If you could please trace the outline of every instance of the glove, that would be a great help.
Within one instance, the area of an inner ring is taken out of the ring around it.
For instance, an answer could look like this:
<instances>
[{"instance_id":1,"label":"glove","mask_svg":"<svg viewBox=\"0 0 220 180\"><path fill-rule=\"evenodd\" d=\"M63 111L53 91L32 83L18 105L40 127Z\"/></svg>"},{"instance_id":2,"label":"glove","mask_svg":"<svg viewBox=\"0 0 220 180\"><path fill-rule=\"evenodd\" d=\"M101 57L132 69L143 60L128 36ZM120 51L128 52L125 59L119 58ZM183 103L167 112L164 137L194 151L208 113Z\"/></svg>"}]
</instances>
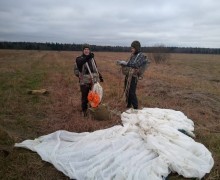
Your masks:
<instances>
[{"instance_id":1,"label":"glove","mask_svg":"<svg viewBox=\"0 0 220 180\"><path fill-rule=\"evenodd\" d=\"M94 53L90 53L90 57L93 58L94 58Z\"/></svg>"},{"instance_id":2,"label":"glove","mask_svg":"<svg viewBox=\"0 0 220 180\"><path fill-rule=\"evenodd\" d=\"M101 76L100 78L100 82L104 82L103 78Z\"/></svg>"},{"instance_id":3,"label":"glove","mask_svg":"<svg viewBox=\"0 0 220 180\"><path fill-rule=\"evenodd\" d=\"M92 53L90 53L90 54L86 56L87 63L90 59L94 58L94 54Z\"/></svg>"}]
</instances>

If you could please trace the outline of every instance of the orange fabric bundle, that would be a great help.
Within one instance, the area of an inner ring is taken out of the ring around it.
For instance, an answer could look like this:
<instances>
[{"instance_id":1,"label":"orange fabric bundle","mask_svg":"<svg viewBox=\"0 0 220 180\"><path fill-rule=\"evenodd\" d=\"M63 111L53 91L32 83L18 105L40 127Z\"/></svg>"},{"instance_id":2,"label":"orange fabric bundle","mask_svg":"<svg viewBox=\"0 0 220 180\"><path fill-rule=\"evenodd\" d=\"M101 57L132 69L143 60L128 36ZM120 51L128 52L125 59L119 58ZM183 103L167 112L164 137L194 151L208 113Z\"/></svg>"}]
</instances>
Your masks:
<instances>
[{"instance_id":1,"label":"orange fabric bundle","mask_svg":"<svg viewBox=\"0 0 220 180\"><path fill-rule=\"evenodd\" d=\"M96 92L92 91L90 91L88 95L88 100L91 106L93 107L97 107L99 105L100 101L100 97L99 96Z\"/></svg>"}]
</instances>

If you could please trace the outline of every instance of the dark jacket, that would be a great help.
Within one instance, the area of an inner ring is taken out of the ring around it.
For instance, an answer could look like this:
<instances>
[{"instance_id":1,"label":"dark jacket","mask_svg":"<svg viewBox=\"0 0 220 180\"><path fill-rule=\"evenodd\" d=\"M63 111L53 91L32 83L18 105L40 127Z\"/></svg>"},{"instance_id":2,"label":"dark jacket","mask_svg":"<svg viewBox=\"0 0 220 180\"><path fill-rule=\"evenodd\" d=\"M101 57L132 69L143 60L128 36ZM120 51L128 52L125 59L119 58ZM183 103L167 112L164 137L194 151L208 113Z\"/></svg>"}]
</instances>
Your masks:
<instances>
[{"instance_id":1,"label":"dark jacket","mask_svg":"<svg viewBox=\"0 0 220 180\"><path fill-rule=\"evenodd\" d=\"M94 67L93 69L92 60L91 62L92 58L89 58L88 60L87 56L83 55L79 56L76 58L76 63L78 68L81 73L82 73L83 64L84 66L87 61L89 66L89 67L92 73L96 72L95 71ZM85 74L89 74L89 72L87 68L85 68ZM96 62L95 63L96 65Z\"/></svg>"},{"instance_id":2,"label":"dark jacket","mask_svg":"<svg viewBox=\"0 0 220 180\"><path fill-rule=\"evenodd\" d=\"M89 67L91 71L91 73L96 73L96 69L93 67L92 62L92 58L87 58L89 57L83 54L82 55L77 57L76 59L76 63L79 70L79 72L83 73L83 74L87 75L89 74L89 70L87 68L85 64L87 62ZM103 78L100 72L98 72L99 76L101 82L103 82ZM96 67L97 67L97 65L95 60L93 57ZM84 65L84 72L82 72L83 68Z\"/></svg>"}]
</instances>

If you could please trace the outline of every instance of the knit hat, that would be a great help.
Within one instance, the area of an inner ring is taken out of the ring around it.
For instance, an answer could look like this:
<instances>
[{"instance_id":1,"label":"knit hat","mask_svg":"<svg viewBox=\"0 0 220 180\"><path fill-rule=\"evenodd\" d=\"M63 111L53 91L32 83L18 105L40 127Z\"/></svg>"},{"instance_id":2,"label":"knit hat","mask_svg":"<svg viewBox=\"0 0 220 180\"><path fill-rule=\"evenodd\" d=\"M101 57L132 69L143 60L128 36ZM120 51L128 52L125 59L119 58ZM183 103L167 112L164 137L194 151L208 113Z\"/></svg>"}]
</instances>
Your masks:
<instances>
[{"instance_id":1,"label":"knit hat","mask_svg":"<svg viewBox=\"0 0 220 180\"><path fill-rule=\"evenodd\" d=\"M88 44L83 44L82 46L82 50L84 50L86 48L90 49L90 45Z\"/></svg>"},{"instance_id":2,"label":"knit hat","mask_svg":"<svg viewBox=\"0 0 220 180\"><path fill-rule=\"evenodd\" d=\"M131 43L131 47L132 47L137 51L135 52L140 52L141 48L141 45L139 41L136 40Z\"/></svg>"}]
</instances>

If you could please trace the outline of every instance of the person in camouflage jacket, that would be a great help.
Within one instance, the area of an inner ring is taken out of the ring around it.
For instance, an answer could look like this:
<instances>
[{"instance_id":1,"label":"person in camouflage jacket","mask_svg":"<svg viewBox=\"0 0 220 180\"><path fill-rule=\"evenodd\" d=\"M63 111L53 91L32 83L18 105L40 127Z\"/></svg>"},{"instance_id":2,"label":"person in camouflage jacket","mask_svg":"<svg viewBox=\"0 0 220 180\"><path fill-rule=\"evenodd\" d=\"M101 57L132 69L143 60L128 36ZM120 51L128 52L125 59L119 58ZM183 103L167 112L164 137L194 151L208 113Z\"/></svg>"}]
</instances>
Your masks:
<instances>
[{"instance_id":1,"label":"person in camouflage jacket","mask_svg":"<svg viewBox=\"0 0 220 180\"><path fill-rule=\"evenodd\" d=\"M131 108L133 106L134 109L138 109L138 100L136 94L136 90L138 79L138 78L137 74L140 67L145 63L146 63L146 57L141 51L141 45L139 41L133 41L131 44L131 51L132 53L130 59L127 64L126 66L132 68L133 72L130 82L130 86L128 88L127 86L126 96L127 108ZM127 85L129 76L127 74L125 77L125 90Z\"/></svg>"},{"instance_id":2,"label":"person in camouflage jacket","mask_svg":"<svg viewBox=\"0 0 220 180\"><path fill-rule=\"evenodd\" d=\"M81 105L82 111L84 116L87 116L88 101L87 96L88 98L88 94L91 89L94 82L90 81L88 81L86 82L84 77L87 75L87 76L91 76L89 75L89 71L86 65L87 62L88 64L88 66L91 72L91 73L95 73L96 70L92 63L92 60L94 60L95 65L96 63L94 59L94 54L91 52L89 44L84 44L82 50L83 51L82 55L77 57L76 59L76 63L79 71L81 75L79 77L80 86L81 94ZM103 82L103 78L99 71L98 74L98 82Z\"/></svg>"}]
</instances>

